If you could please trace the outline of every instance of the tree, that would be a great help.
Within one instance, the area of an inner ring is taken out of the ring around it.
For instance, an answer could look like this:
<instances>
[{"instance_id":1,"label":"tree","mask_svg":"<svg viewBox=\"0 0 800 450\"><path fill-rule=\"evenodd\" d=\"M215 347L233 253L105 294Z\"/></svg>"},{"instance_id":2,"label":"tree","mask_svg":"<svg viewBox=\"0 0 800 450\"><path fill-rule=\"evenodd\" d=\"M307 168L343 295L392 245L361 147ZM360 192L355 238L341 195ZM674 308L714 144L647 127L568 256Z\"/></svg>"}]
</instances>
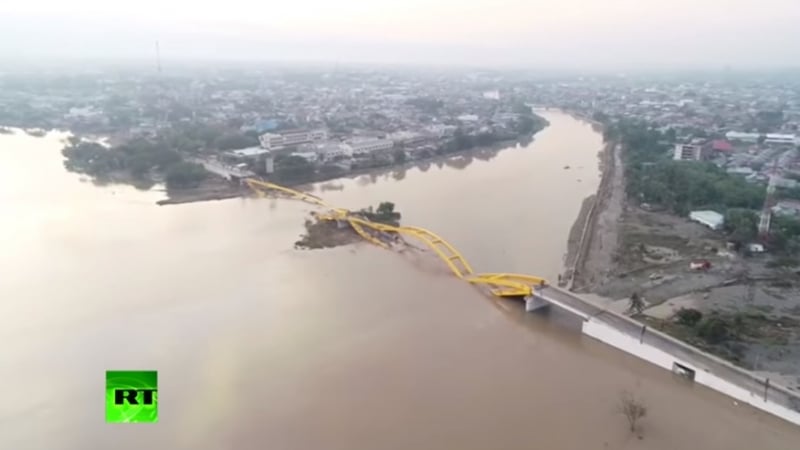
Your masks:
<instances>
[{"instance_id":1,"label":"tree","mask_svg":"<svg viewBox=\"0 0 800 450\"><path fill-rule=\"evenodd\" d=\"M631 433L635 433L639 421L645 417L647 413L647 408L643 401L637 398L630 391L623 391L620 395L618 407L618 412L625 417L629 425L629 429Z\"/></svg>"},{"instance_id":2,"label":"tree","mask_svg":"<svg viewBox=\"0 0 800 450\"><path fill-rule=\"evenodd\" d=\"M764 185L751 184L742 178L731 174L711 163L676 161L672 160L672 147L669 143L669 136L644 122L631 120L621 120L607 126L604 135L606 141L619 142L624 149L623 156L626 169L626 189L629 196L647 203L661 205L679 214L684 214L693 209L705 207L716 207L758 209L763 203L766 193Z\"/></svg>"},{"instance_id":3,"label":"tree","mask_svg":"<svg viewBox=\"0 0 800 450\"><path fill-rule=\"evenodd\" d=\"M523 134L528 134L536 131L537 126L537 122L533 117L529 116L521 116L516 122L515 129L518 133Z\"/></svg>"},{"instance_id":4,"label":"tree","mask_svg":"<svg viewBox=\"0 0 800 450\"><path fill-rule=\"evenodd\" d=\"M407 158L407 156L404 150L400 149L396 149L393 153L393 157L396 164L402 164L406 162Z\"/></svg>"},{"instance_id":5,"label":"tree","mask_svg":"<svg viewBox=\"0 0 800 450\"><path fill-rule=\"evenodd\" d=\"M609 115L601 111L594 111L592 115L592 119L597 122L602 123L606 123L609 119Z\"/></svg>"},{"instance_id":6,"label":"tree","mask_svg":"<svg viewBox=\"0 0 800 450\"><path fill-rule=\"evenodd\" d=\"M229 134L226 134L215 139L214 144L215 147L221 150L232 150L245 148L258 145L258 139L248 135L236 133Z\"/></svg>"},{"instance_id":7,"label":"tree","mask_svg":"<svg viewBox=\"0 0 800 450\"><path fill-rule=\"evenodd\" d=\"M526 115L530 115L533 113L532 108L523 102L516 102L512 107L512 112L516 114Z\"/></svg>"},{"instance_id":8,"label":"tree","mask_svg":"<svg viewBox=\"0 0 800 450\"><path fill-rule=\"evenodd\" d=\"M701 312L695 309L687 308L681 308L676 314L677 321L681 324L687 326L692 327L696 325L701 320L703 316Z\"/></svg>"},{"instance_id":9,"label":"tree","mask_svg":"<svg viewBox=\"0 0 800 450\"><path fill-rule=\"evenodd\" d=\"M669 142L672 143L676 142L677 138L677 134L675 129L673 128L668 128L664 134L664 138Z\"/></svg>"},{"instance_id":10,"label":"tree","mask_svg":"<svg viewBox=\"0 0 800 450\"><path fill-rule=\"evenodd\" d=\"M276 160L276 174L282 178L288 180L295 180L312 177L315 172L315 166L304 158L296 155L292 155Z\"/></svg>"},{"instance_id":11,"label":"tree","mask_svg":"<svg viewBox=\"0 0 800 450\"><path fill-rule=\"evenodd\" d=\"M327 176L334 176L342 174L345 170L343 168L337 165L333 164L326 164L320 167L320 173L321 173Z\"/></svg>"},{"instance_id":12,"label":"tree","mask_svg":"<svg viewBox=\"0 0 800 450\"><path fill-rule=\"evenodd\" d=\"M493 143L496 139L493 133L479 133L475 139L475 143L479 146L487 146Z\"/></svg>"},{"instance_id":13,"label":"tree","mask_svg":"<svg viewBox=\"0 0 800 450\"><path fill-rule=\"evenodd\" d=\"M710 317L702 322L698 328L698 335L707 341L708 343L715 344L722 342L730 336L729 325L726 321L718 317Z\"/></svg>"},{"instance_id":14,"label":"tree","mask_svg":"<svg viewBox=\"0 0 800 450\"><path fill-rule=\"evenodd\" d=\"M209 174L203 166L195 163L183 161L172 165L168 169L166 175L166 183L168 189L173 189L190 188L195 187L205 180Z\"/></svg>"},{"instance_id":15,"label":"tree","mask_svg":"<svg viewBox=\"0 0 800 450\"><path fill-rule=\"evenodd\" d=\"M395 207L394 203L390 202L381 202L378 207L376 211L377 214L385 215L389 215L394 214L394 207Z\"/></svg>"},{"instance_id":16,"label":"tree","mask_svg":"<svg viewBox=\"0 0 800 450\"><path fill-rule=\"evenodd\" d=\"M738 208L734 208L727 211L725 215L725 221L724 228L729 233L730 239L738 244L744 244L750 242L757 236L758 230L759 216L754 211Z\"/></svg>"},{"instance_id":17,"label":"tree","mask_svg":"<svg viewBox=\"0 0 800 450\"><path fill-rule=\"evenodd\" d=\"M395 206L393 202L381 202L375 210L371 207L361 211L361 213L368 219L375 222L383 223L398 226L401 216L402 215L394 210Z\"/></svg>"},{"instance_id":18,"label":"tree","mask_svg":"<svg viewBox=\"0 0 800 450\"><path fill-rule=\"evenodd\" d=\"M643 298L635 291L629 298L629 307L628 311L631 313L641 314L645 306Z\"/></svg>"},{"instance_id":19,"label":"tree","mask_svg":"<svg viewBox=\"0 0 800 450\"><path fill-rule=\"evenodd\" d=\"M469 149L475 146L474 141L472 136L467 134L460 128L455 130L453 139L451 142L452 144L451 151L459 151Z\"/></svg>"}]
</instances>

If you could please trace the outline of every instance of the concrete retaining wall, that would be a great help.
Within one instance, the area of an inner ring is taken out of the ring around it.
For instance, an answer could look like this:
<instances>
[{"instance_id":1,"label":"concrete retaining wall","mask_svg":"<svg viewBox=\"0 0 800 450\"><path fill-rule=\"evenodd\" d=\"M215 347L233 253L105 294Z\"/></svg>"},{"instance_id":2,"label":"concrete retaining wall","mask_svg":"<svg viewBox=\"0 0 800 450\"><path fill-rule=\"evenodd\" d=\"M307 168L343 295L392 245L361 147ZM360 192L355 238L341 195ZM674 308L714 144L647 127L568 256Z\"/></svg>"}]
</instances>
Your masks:
<instances>
[{"instance_id":1,"label":"concrete retaining wall","mask_svg":"<svg viewBox=\"0 0 800 450\"><path fill-rule=\"evenodd\" d=\"M768 380L760 380L747 372L729 365L687 345L674 340L664 335L631 323L612 323L596 318L591 318L583 322L582 331L586 335L671 371L676 363L695 371L694 381L743 402L800 426L800 405L795 394L770 385ZM680 357L666 350L676 345L682 346L681 352L692 357ZM658 342L664 342L663 348ZM614 317L618 321L622 318Z\"/></svg>"}]
</instances>

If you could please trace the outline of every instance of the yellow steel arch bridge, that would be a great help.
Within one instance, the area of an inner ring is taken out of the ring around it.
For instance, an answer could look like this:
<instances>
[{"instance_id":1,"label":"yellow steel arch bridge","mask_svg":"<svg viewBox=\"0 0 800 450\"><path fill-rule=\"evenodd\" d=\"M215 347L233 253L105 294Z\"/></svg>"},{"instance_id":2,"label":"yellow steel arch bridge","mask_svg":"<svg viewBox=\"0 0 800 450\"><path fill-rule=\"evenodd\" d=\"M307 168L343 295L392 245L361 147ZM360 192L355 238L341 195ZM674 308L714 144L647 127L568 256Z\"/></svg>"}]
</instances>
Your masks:
<instances>
[{"instance_id":1,"label":"yellow steel arch bridge","mask_svg":"<svg viewBox=\"0 0 800 450\"><path fill-rule=\"evenodd\" d=\"M460 252L440 236L424 228L409 226L394 226L373 222L355 215L349 210L331 206L315 195L298 191L272 183L251 178L244 181L258 196L265 196L271 192L279 192L287 195L291 198L303 201L325 208L329 211L315 216L320 220L332 220L346 222L363 238L369 242L388 249L390 245L378 238L382 234L390 234L413 237L426 245L444 262L455 276L474 285L482 285L488 287L493 295L501 297L527 297L533 294L533 287L546 285L546 280L537 276L509 273L475 273L470 265Z\"/></svg>"}]
</instances>

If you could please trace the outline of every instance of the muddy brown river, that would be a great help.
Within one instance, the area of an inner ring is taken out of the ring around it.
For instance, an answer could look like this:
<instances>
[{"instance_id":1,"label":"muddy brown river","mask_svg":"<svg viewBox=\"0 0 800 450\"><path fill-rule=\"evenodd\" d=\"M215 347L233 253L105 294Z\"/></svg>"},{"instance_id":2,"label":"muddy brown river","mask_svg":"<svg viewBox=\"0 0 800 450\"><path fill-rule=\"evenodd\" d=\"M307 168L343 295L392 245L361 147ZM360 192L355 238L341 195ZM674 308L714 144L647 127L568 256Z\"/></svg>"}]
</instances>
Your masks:
<instances>
[{"instance_id":1,"label":"muddy brown river","mask_svg":"<svg viewBox=\"0 0 800 450\"><path fill-rule=\"evenodd\" d=\"M403 449L800 449L800 429L704 388L688 384L662 370L580 335L565 314L524 314L519 304L499 302L451 276L442 264L422 252L399 254L363 244L329 250L293 251L310 206L286 200L243 199L159 207L154 204L163 194L119 186L98 187L64 171L59 151L63 134L37 138L19 134L0 137L0 424L0 448L9 450L178 449L208 450ZM460 157L423 167L325 183L311 188L333 204L357 208L387 200L395 202L405 224L427 227L445 237L463 253L478 272L521 272L555 278L562 269L568 233L584 198L597 188L600 136L590 126L563 114L548 112L551 125L529 145L475 158ZM107 424L103 413L106 369L159 370L159 424ZM641 439L631 435L614 406L623 388L639 393L649 408Z\"/></svg>"}]
</instances>

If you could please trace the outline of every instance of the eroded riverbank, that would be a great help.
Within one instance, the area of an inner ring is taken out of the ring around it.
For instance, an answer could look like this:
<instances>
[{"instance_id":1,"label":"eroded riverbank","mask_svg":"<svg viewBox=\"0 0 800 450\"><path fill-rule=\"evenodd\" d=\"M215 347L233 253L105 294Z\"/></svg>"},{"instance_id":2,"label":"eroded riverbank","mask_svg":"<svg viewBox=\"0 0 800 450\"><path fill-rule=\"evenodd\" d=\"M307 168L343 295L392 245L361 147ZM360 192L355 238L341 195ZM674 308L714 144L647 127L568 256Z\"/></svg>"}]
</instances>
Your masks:
<instances>
[{"instance_id":1,"label":"eroded riverbank","mask_svg":"<svg viewBox=\"0 0 800 450\"><path fill-rule=\"evenodd\" d=\"M661 330L685 342L771 380L795 392L800 388L800 304L796 300L800 291L800 275L795 270L773 266L768 255L744 256L728 249L726 236L668 212L645 209L626 200L623 167L618 147L607 146L600 160L603 177L595 202L586 201L571 233L569 257L577 261L573 290L585 294L615 312L627 312L633 294L643 299L643 313L636 318L651 327ZM714 319L724 330L718 335L708 335L700 322L702 317ZM684 323L677 317L681 309L691 309L699 314L696 323ZM712 265L708 271L690 270L690 261L705 259ZM582 224L590 230L582 246L577 236ZM593 218L589 211L598 212Z\"/></svg>"}]
</instances>

